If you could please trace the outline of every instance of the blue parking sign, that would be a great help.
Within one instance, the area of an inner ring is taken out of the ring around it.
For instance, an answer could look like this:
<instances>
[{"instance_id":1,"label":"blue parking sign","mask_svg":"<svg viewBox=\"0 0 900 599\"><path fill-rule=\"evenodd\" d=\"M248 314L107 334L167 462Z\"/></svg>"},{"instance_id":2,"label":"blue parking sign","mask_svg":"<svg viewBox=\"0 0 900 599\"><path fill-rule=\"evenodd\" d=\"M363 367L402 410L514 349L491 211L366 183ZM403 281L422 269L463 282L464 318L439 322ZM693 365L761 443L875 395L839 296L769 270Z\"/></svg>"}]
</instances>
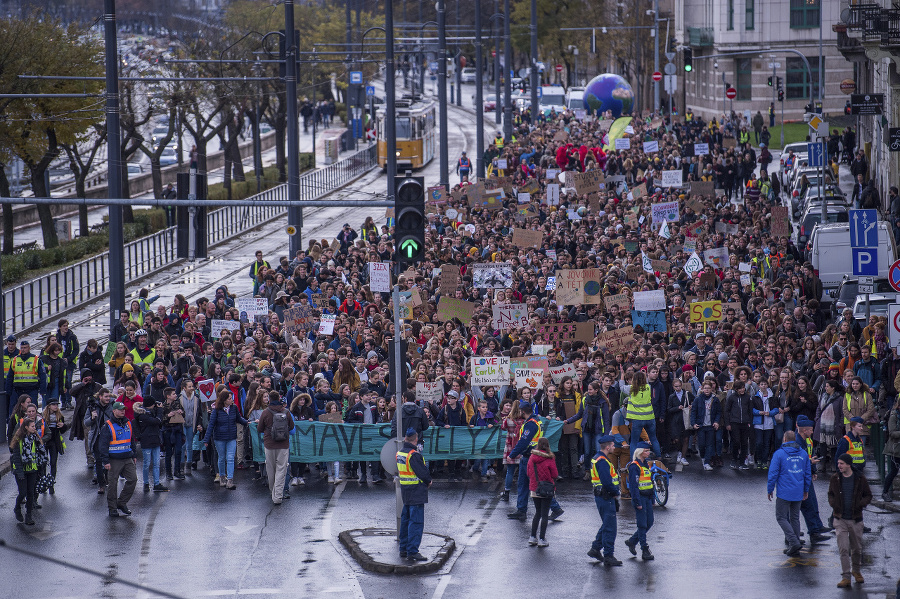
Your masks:
<instances>
[{"instance_id":1,"label":"blue parking sign","mask_svg":"<svg viewBox=\"0 0 900 599\"><path fill-rule=\"evenodd\" d=\"M853 276L878 276L878 248L852 248Z\"/></svg>"}]
</instances>

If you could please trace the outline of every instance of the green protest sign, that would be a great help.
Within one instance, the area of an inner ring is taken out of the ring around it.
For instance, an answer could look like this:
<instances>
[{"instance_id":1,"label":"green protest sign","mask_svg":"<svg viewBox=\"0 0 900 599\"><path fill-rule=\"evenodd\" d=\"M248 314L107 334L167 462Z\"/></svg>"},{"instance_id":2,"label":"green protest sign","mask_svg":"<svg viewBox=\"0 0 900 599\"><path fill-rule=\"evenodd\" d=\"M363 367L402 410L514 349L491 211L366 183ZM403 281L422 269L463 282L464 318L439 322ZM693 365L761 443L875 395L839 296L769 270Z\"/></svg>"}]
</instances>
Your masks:
<instances>
[{"instance_id":1,"label":"green protest sign","mask_svg":"<svg viewBox=\"0 0 900 599\"><path fill-rule=\"evenodd\" d=\"M297 421L291 436L289 461L310 463L336 461L379 461L382 447L391 437L391 424L352 424ZM424 432L421 442L424 448L423 456L426 461L468 459L487 459L503 457L507 433L496 426L492 428L451 427L447 428L431 427ZM562 422L542 419L543 432L555 452L562 432ZM255 423L250 423L254 462L263 463L265 459L262 437L257 431Z\"/></svg>"}]
</instances>

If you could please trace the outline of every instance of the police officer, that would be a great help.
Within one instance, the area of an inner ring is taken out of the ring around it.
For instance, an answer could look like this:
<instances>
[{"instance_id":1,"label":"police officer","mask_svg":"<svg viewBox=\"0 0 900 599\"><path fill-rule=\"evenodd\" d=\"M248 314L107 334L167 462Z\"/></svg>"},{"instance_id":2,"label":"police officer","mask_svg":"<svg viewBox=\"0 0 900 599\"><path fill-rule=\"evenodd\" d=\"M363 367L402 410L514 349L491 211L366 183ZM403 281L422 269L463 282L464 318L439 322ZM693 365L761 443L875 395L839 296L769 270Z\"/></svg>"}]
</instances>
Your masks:
<instances>
[{"instance_id":1,"label":"police officer","mask_svg":"<svg viewBox=\"0 0 900 599\"><path fill-rule=\"evenodd\" d=\"M462 152L460 159L458 161L456 170L461 182L468 179L469 174L471 170L471 164L470 160L466 157L466 152Z\"/></svg>"},{"instance_id":2,"label":"police officer","mask_svg":"<svg viewBox=\"0 0 900 599\"><path fill-rule=\"evenodd\" d=\"M403 447L396 453L396 460L403 504L399 536L399 549L400 557L413 561L425 561L429 560L418 551L424 528L424 504L428 502L428 488L431 484L432 478L421 454L417 449L418 435L415 429L411 427L406 431Z\"/></svg>"},{"instance_id":3,"label":"police officer","mask_svg":"<svg viewBox=\"0 0 900 599\"><path fill-rule=\"evenodd\" d=\"M849 419L847 434L841 438L838 442L835 454L835 469L837 469L837 458L845 453L850 455L853 461L852 467L855 472L862 473L865 466L865 454L861 436L865 425L861 417L854 417Z\"/></svg>"},{"instance_id":4,"label":"police officer","mask_svg":"<svg viewBox=\"0 0 900 599\"><path fill-rule=\"evenodd\" d=\"M620 486L618 472L607 456L615 447L614 437L610 435L604 435L598 439L599 451L592 460L591 477L596 505L601 518L602 524L587 555L601 561L607 566L622 566L622 561L614 557L614 547L617 530L616 513L619 507Z\"/></svg>"},{"instance_id":5,"label":"police officer","mask_svg":"<svg viewBox=\"0 0 900 599\"><path fill-rule=\"evenodd\" d=\"M642 553L641 557L646 562L654 559L648 545L646 536L654 521L653 506L653 485L648 458L652 447L644 441L637 444L633 456L633 460L628 466L628 484L635 513L637 530L625 543L633 555L637 556L636 545L640 542Z\"/></svg>"},{"instance_id":6,"label":"police officer","mask_svg":"<svg viewBox=\"0 0 900 599\"><path fill-rule=\"evenodd\" d=\"M529 494L528 463L532 450L536 448L538 440L543 436L541 421L533 413L533 408L531 402L521 401L519 405L522 413L530 415L520 429L519 440L510 453L510 459L519 459L519 474L517 486L517 506L515 511L508 514L508 519L515 519L524 522L527 517L527 510ZM564 513L555 496L551 501L551 508L550 519L555 520Z\"/></svg>"},{"instance_id":7,"label":"police officer","mask_svg":"<svg viewBox=\"0 0 900 599\"><path fill-rule=\"evenodd\" d=\"M495 147L499 150L502 150L504 146L504 140L501 132L499 131L498 131L495 137L494 142Z\"/></svg>"},{"instance_id":8,"label":"police officer","mask_svg":"<svg viewBox=\"0 0 900 599\"><path fill-rule=\"evenodd\" d=\"M807 498L801 502L800 509L806 523L811 542L821 542L830 539L825 533L833 529L825 527L821 520L814 485L811 483ZM813 473L820 459L814 456L812 436L815 423L803 414L797 417L798 443L808 453L812 466ZM816 475L812 473L812 480L816 480Z\"/></svg>"},{"instance_id":9,"label":"police officer","mask_svg":"<svg viewBox=\"0 0 900 599\"><path fill-rule=\"evenodd\" d=\"M10 361L10 368L6 378L6 386L7 396L12 404L7 412L11 414L14 406L13 397L17 400L20 395L27 394L32 398L32 403L38 405L38 394L47 396L47 375L43 364L38 357L30 352L30 344L26 339L20 342L20 353Z\"/></svg>"},{"instance_id":10,"label":"police officer","mask_svg":"<svg viewBox=\"0 0 900 599\"><path fill-rule=\"evenodd\" d=\"M99 431L99 446L100 460L107 473L108 484L107 493L107 503L110 517L118 517L120 512L126 516L132 513L126 506L133 494L137 483L136 462L136 442L131 423L125 416L125 404L116 401L112 406L113 417L105 421ZM125 478L125 483L120 496L118 492L118 483L119 477Z\"/></svg>"},{"instance_id":11,"label":"police officer","mask_svg":"<svg viewBox=\"0 0 900 599\"><path fill-rule=\"evenodd\" d=\"M3 352L3 365L4 389L6 379L10 371L11 363L14 358L19 355L19 351L16 348L16 337L10 334L6 339L6 346ZM7 414L10 415L15 404L12 396L8 396L8 409Z\"/></svg>"}]
</instances>

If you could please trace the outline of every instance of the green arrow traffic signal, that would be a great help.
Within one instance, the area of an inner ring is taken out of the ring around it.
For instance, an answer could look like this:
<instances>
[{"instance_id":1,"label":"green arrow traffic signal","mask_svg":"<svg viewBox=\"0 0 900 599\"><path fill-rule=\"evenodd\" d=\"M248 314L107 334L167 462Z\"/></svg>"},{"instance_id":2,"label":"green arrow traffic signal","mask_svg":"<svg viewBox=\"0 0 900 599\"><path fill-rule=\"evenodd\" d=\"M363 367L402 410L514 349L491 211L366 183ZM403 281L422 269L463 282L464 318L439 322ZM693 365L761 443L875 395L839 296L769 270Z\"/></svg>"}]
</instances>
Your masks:
<instances>
[{"instance_id":1,"label":"green arrow traffic signal","mask_svg":"<svg viewBox=\"0 0 900 599\"><path fill-rule=\"evenodd\" d=\"M409 259L413 258L419 251L419 245L417 241L412 239L405 239L401 244L400 248L402 253L404 253L406 258Z\"/></svg>"}]
</instances>

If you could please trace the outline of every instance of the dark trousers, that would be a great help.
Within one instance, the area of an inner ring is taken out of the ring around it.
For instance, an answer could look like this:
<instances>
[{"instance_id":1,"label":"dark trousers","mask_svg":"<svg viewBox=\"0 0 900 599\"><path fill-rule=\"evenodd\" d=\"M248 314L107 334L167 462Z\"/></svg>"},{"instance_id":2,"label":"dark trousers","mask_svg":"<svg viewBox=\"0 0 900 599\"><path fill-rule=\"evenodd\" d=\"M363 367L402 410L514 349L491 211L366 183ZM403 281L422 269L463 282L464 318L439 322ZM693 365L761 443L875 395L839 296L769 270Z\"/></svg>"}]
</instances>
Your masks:
<instances>
[{"instance_id":1,"label":"dark trousers","mask_svg":"<svg viewBox=\"0 0 900 599\"><path fill-rule=\"evenodd\" d=\"M107 470L104 469L101 463L100 453L98 449L95 448L93 451L94 455L95 463L94 461L95 474L97 481L98 487L103 487L107 486Z\"/></svg>"},{"instance_id":2,"label":"dark trousers","mask_svg":"<svg viewBox=\"0 0 900 599\"><path fill-rule=\"evenodd\" d=\"M750 440L750 423L731 423L731 446L732 456L735 462L741 464L747 459Z\"/></svg>"},{"instance_id":3,"label":"dark trousers","mask_svg":"<svg viewBox=\"0 0 900 599\"><path fill-rule=\"evenodd\" d=\"M37 494L36 490L39 474L37 470L25 472L22 478L16 478L18 493L15 505L18 510L24 501L27 514L31 514L37 501Z\"/></svg>"},{"instance_id":4,"label":"dark trousers","mask_svg":"<svg viewBox=\"0 0 900 599\"><path fill-rule=\"evenodd\" d=\"M770 455L770 449L773 437L773 429L763 430L765 429L755 429L756 441L756 447L754 453L755 459L757 463L763 463L769 461Z\"/></svg>"},{"instance_id":5,"label":"dark trousers","mask_svg":"<svg viewBox=\"0 0 900 599\"><path fill-rule=\"evenodd\" d=\"M528 499L529 495L529 487L528 464L529 456L525 455L520 457L519 466L519 475L517 481L517 511L523 514L527 512ZM561 509L555 495L551 500L550 508L553 510Z\"/></svg>"},{"instance_id":6,"label":"dark trousers","mask_svg":"<svg viewBox=\"0 0 900 599\"><path fill-rule=\"evenodd\" d=\"M639 541L642 549L648 549L647 537L647 533L654 523L653 502L654 500L652 496L637 494L637 500L642 509L635 509L635 516L637 528L636 532L629 539L630 542Z\"/></svg>"},{"instance_id":7,"label":"dark trousers","mask_svg":"<svg viewBox=\"0 0 900 599\"><path fill-rule=\"evenodd\" d=\"M697 432L697 440L698 448L701 454L702 459L704 463L710 463L710 461L715 454L716 432L712 426L702 426Z\"/></svg>"},{"instance_id":8,"label":"dark trousers","mask_svg":"<svg viewBox=\"0 0 900 599\"><path fill-rule=\"evenodd\" d=\"M55 479L57 474L57 467L59 452L58 448L56 443L51 443L47 445L50 467L50 472L51 476Z\"/></svg>"},{"instance_id":9,"label":"dark trousers","mask_svg":"<svg viewBox=\"0 0 900 599\"><path fill-rule=\"evenodd\" d=\"M130 458L124 459L111 459L108 472L109 480L107 487L107 502L109 510L115 510L120 506L126 506L133 494L137 483L137 473L134 459ZM125 480L121 494L119 494L118 487L118 482L120 477L124 478Z\"/></svg>"},{"instance_id":10,"label":"dark trousers","mask_svg":"<svg viewBox=\"0 0 900 599\"><path fill-rule=\"evenodd\" d=\"M165 471L167 476L173 474L172 465L172 461L174 456L174 472L177 473L181 471L182 459L182 453L184 445L184 438L183 427L179 426L166 427L162 429L163 449L165 453Z\"/></svg>"},{"instance_id":11,"label":"dark trousers","mask_svg":"<svg viewBox=\"0 0 900 599\"><path fill-rule=\"evenodd\" d=\"M536 509L535 515L532 520L531 535L533 537L545 538L552 498L548 497L532 497L533 502Z\"/></svg>"},{"instance_id":12,"label":"dark trousers","mask_svg":"<svg viewBox=\"0 0 900 599\"><path fill-rule=\"evenodd\" d=\"M579 438L576 432L572 434L562 434L559 442L559 446L557 454L557 459L559 467L559 474L563 477L576 477L578 469L579 449L578 444Z\"/></svg>"},{"instance_id":13,"label":"dark trousers","mask_svg":"<svg viewBox=\"0 0 900 599\"><path fill-rule=\"evenodd\" d=\"M819 509L814 484L811 484L809 490L807 498L800 503L800 511L805 521L807 527L807 531L811 534L818 532L825 527L821 519L819 513Z\"/></svg>"},{"instance_id":14,"label":"dark trousers","mask_svg":"<svg viewBox=\"0 0 900 599\"><path fill-rule=\"evenodd\" d=\"M883 493L889 495L892 493L892 489L893 483L900 469L900 457L895 456L885 455L885 459L888 465L888 470L884 480Z\"/></svg>"},{"instance_id":15,"label":"dark trousers","mask_svg":"<svg viewBox=\"0 0 900 599\"><path fill-rule=\"evenodd\" d=\"M607 557L614 557L614 546L617 533L617 523L615 502L616 498L605 499L595 496L595 502L602 521L602 525L599 529L591 548L598 552L602 551L603 555Z\"/></svg>"},{"instance_id":16,"label":"dark trousers","mask_svg":"<svg viewBox=\"0 0 900 599\"><path fill-rule=\"evenodd\" d=\"M424 529L424 504L408 505L404 504L401 514L401 520L399 536L399 552L410 555L418 553Z\"/></svg>"}]
</instances>

